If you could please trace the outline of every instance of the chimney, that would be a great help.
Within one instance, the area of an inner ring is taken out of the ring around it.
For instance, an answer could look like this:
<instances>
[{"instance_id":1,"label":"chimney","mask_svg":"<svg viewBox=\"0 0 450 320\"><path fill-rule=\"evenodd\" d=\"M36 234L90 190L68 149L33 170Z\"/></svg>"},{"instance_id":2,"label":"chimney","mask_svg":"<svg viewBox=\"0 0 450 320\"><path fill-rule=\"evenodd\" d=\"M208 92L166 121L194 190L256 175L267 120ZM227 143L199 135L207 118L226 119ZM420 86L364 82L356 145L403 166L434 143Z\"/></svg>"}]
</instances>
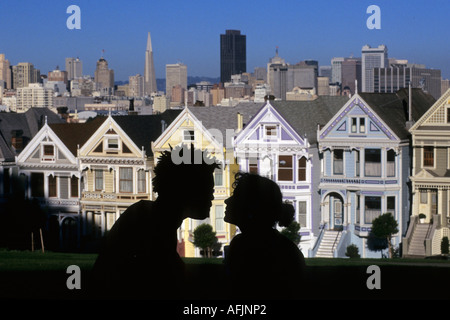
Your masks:
<instances>
[{"instance_id":1,"label":"chimney","mask_svg":"<svg viewBox=\"0 0 450 320\"><path fill-rule=\"evenodd\" d=\"M12 130L11 133L11 143L12 147L14 147L16 151L22 150L24 146L23 145L23 139L22 134L23 136L23 131L21 130Z\"/></svg>"},{"instance_id":2,"label":"chimney","mask_svg":"<svg viewBox=\"0 0 450 320\"><path fill-rule=\"evenodd\" d=\"M237 132L240 132L243 128L243 115L238 112L237 115Z\"/></svg>"},{"instance_id":3,"label":"chimney","mask_svg":"<svg viewBox=\"0 0 450 320\"><path fill-rule=\"evenodd\" d=\"M412 117L412 93L411 82L409 82L408 95L408 120L406 123L406 127L408 130L413 126L414 122L413 118Z\"/></svg>"}]
</instances>

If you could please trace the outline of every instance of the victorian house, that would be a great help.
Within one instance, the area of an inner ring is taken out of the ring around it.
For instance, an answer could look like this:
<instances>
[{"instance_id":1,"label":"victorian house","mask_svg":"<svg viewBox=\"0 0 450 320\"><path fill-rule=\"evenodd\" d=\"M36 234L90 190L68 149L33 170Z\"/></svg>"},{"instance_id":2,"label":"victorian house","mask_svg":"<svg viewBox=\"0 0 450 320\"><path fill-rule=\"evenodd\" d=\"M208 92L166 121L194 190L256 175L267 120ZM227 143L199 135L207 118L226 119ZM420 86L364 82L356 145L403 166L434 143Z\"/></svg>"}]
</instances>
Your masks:
<instances>
[{"instance_id":1,"label":"victorian house","mask_svg":"<svg viewBox=\"0 0 450 320\"><path fill-rule=\"evenodd\" d=\"M203 220L185 219L179 229L178 236L180 256L191 257L200 257L200 250L193 245L193 232L198 225L206 223L212 226L220 243L222 244L222 248L230 242L236 231L235 226L224 222L225 201L231 194L235 175L240 169L235 161L232 142L233 137L256 112L262 105L249 103L239 105L235 107L191 107L183 109L176 119L168 126L166 131L153 143L154 161L162 152L179 145L185 144L189 146L192 144L195 148L206 151L220 163L220 168L215 170L214 175L215 184L212 204L209 218Z\"/></svg>"},{"instance_id":2,"label":"victorian house","mask_svg":"<svg viewBox=\"0 0 450 320\"><path fill-rule=\"evenodd\" d=\"M419 89L403 89L395 93L356 93L324 126L317 129L317 136L321 165L321 176L318 188L320 196L320 206L322 231L319 236L318 244L314 250L314 256L333 257L345 257L346 246L353 244L357 246L362 257L379 257L378 245L371 235L372 220L389 211L398 222L399 232L393 238L394 247L399 246L403 236L406 232L410 213L410 196L409 179L411 163L409 125L423 115L434 102L433 98Z\"/></svg>"},{"instance_id":3,"label":"victorian house","mask_svg":"<svg viewBox=\"0 0 450 320\"><path fill-rule=\"evenodd\" d=\"M80 207L80 219L81 245L84 250L94 250L100 241L97 241L108 232L119 217L130 205L141 200L153 200L152 186L151 182L153 175L153 156L151 145L180 111L174 110L169 110L161 114L144 116L146 115L108 116L84 144L79 146L77 153L81 178Z\"/></svg>"},{"instance_id":4,"label":"victorian house","mask_svg":"<svg viewBox=\"0 0 450 320\"><path fill-rule=\"evenodd\" d=\"M408 230L404 240L404 256L424 256L437 255L441 253L441 242L444 236L450 237L450 107L450 90L447 90L425 114L411 127L413 154L413 165L411 178L412 186L412 215Z\"/></svg>"},{"instance_id":5,"label":"victorian house","mask_svg":"<svg viewBox=\"0 0 450 320\"><path fill-rule=\"evenodd\" d=\"M53 250L73 250L79 247L80 201L80 180L81 176L78 165L77 155L77 146L82 145L90 136L99 124L102 119L100 118L85 124L45 124L17 157L17 164L20 175L24 177L26 182L25 194L27 198L37 198L48 217L46 239L47 247Z\"/></svg>"},{"instance_id":6,"label":"victorian house","mask_svg":"<svg viewBox=\"0 0 450 320\"><path fill-rule=\"evenodd\" d=\"M295 219L300 225L301 241L299 247L307 257L313 248L319 232L319 212L316 204L319 200L316 189L320 174L320 162L317 150L316 127L317 123L325 124L331 117L349 98L341 97L320 97L311 101L267 101L238 134L234 140L235 155L241 171L256 173L275 181L280 187L284 200L291 203L295 209Z\"/></svg>"}]
</instances>

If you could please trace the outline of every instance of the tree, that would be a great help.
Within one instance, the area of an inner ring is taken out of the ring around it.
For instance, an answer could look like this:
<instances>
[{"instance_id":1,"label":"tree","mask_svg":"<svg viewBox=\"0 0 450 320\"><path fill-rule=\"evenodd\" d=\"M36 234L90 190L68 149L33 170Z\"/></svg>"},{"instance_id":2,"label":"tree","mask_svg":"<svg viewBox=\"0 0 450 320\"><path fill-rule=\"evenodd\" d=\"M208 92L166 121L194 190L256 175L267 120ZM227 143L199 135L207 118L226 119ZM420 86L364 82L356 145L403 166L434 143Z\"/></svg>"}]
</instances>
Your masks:
<instances>
[{"instance_id":1,"label":"tree","mask_svg":"<svg viewBox=\"0 0 450 320\"><path fill-rule=\"evenodd\" d=\"M217 245L218 241L216 236L216 232L214 232L212 226L208 224L202 224L195 228L193 234L194 238L193 245L203 250L207 257L212 257L212 251Z\"/></svg>"},{"instance_id":2,"label":"tree","mask_svg":"<svg viewBox=\"0 0 450 320\"><path fill-rule=\"evenodd\" d=\"M290 225L283 229L282 230L280 233L287 237L287 238L291 240L297 245L300 243L301 236L299 232L301 226L300 225L297 221L293 221Z\"/></svg>"},{"instance_id":3,"label":"tree","mask_svg":"<svg viewBox=\"0 0 450 320\"><path fill-rule=\"evenodd\" d=\"M357 246L354 244L349 244L351 245L347 246L345 255L350 258L360 258L359 250Z\"/></svg>"},{"instance_id":4,"label":"tree","mask_svg":"<svg viewBox=\"0 0 450 320\"><path fill-rule=\"evenodd\" d=\"M381 215L372 221L372 232L375 237L382 239L386 239L388 247L389 253L389 257L392 258L393 256L393 250L391 240L393 235L398 232L398 224L392 214L388 212Z\"/></svg>"}]
</instances>

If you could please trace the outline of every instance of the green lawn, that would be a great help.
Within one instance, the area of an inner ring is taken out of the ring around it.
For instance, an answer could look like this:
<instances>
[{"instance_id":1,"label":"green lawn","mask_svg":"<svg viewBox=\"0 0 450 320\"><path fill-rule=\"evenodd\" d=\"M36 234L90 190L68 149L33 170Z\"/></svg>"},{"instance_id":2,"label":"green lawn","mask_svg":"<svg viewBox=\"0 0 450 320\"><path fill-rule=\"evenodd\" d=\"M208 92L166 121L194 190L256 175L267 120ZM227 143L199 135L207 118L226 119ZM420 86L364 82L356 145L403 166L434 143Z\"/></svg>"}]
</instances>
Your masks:
<instances>
[{"instance_id":1,"label":"green lawn","mask_svg":"<svg viewBox=\"0 0 450 320\"><path fill-rule=\"evenodd\" d=\"M40 251L17 251L0 249L0 272L5 271L43 271L64 270L70 265L77 265L83 270L90 270L94 264L97 254L47 252L43 253ZM450 260L418 259L355 259L335 258L331 259L323 258L308 258L306 261L307 266L316 267L331 266L335 267L344 266L395 265L423 264L431 266L436 264L450 267ZM186 264L222 264L223 258L183 258Z\"/></svg>"},{"instance_id":2,"label":"green lawn","mask_svg":"<svg viewBox=\"0 0 450 320\"><path fill-rule=\"evenodd\" d=\"M442 291L450 286L450 261L446 260L422 259L341 259L307 258L306 262L307 266L304 285L298 290L301 298L314 299L355 298L360 299L402 299L409 298L414 299L422 297L440 299L449 295ZM89 290L91 270L97 256L96 254L17 251L0 249L0 298L25 299L45 298L50 299L89 299ZM183 258L189 271L191 286L189 293L198 288L196 292L203 298L202 294L209 291L205 289L210 287L212 283L221 283L223 275L223 258ZM368 277L367 269L369 265L380 265L381 273L382 290L368 290L366 284ZM76 265L81 268L82 290L68 290L66 283L69 276L66 271L69 265ZM214 297L221 295L227 297L226 292L220 291L215 292Z\"/></svg>"}]
</instances>

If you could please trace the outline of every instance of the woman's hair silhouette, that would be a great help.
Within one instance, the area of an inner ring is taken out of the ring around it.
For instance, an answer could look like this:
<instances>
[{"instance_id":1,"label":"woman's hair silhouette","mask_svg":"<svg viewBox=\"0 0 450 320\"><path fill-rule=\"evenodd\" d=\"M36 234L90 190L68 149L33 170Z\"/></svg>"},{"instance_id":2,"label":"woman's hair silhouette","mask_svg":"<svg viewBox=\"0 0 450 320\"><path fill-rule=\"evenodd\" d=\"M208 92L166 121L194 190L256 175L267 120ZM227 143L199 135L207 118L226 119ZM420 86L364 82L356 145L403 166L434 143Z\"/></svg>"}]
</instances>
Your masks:
<instances>
[{"instance_id":1,"label":"woman's hair silhouette","mask_svg":"<svg viewBox=\"0 0 450 320\"><path fill-rule=\"evenodd\" d=\"M282 194L278 185L274 181L256 174L238 172L235 177L235 181L233 184L234 191L232 196L224 202L227 204L225 220L230 223L237 225L241 230L248 229L273 228L277 222L279 226L286 227L294 220L295 210L291 203L283 202Z\"/></svg>"},{"instance_id":2,"label":"woman's hair silhouette","mask_svg":"<svg viewBox=\"0 0 450 320\"><path fill-rule=\"evenodd\" d=\"M231 293L233 297L250 298L287 298L296 297L301 285L305 264L303 255L296 244L276 230L276 226L287 226L294 221L295 210L293 206L283 201L283 197L279 186L272 180L255 174L245 173L237 173L234 185L234 191L232 196L226 200L225 221L237 225L242 232L234 237L229 246L225 260L226 271L229 279Z\"/></svg>"}]
</instances>

